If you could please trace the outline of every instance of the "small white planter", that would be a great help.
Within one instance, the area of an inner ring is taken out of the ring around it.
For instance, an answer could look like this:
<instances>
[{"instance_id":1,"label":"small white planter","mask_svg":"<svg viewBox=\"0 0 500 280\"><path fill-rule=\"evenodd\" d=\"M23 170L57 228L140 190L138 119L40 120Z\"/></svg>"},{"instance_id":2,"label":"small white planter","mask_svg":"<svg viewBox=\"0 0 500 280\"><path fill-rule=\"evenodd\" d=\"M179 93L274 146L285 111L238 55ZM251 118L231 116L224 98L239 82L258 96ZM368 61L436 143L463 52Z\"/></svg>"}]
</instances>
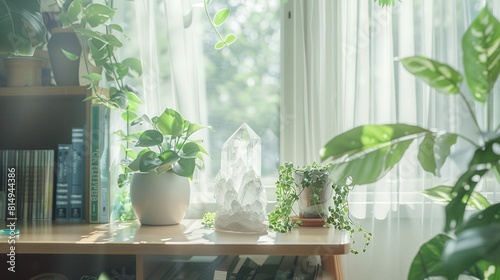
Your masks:
<instances>
[{"instance_id":1,"label":"small white planter","mask_svg":"<svg viewBox=\"0 0 500 280\"><path fill-rule=\"evenodd\" d=\"M184 217L188 209L190 198L190 184L188 178L179 176L171 172L164 173L134 173L131 181L130 190L130 196L132 205L136 216L142 225L171 225L178 224Z\"/></svg>"}]
</instances>

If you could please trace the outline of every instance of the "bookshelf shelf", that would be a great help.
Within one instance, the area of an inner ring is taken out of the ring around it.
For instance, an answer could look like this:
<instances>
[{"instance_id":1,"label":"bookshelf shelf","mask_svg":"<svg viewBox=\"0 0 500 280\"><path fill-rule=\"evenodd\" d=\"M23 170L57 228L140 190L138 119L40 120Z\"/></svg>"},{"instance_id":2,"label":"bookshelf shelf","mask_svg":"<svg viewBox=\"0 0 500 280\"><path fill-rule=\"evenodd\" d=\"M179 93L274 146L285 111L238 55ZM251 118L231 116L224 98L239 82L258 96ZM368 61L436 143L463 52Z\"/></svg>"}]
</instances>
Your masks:
<instances>
[{"instance_id":1,"label":"bookshelf shelf","mask_svg":"<svg viewBox=\"0 0 500 280\"><path fill-rule=\"evenodd\" d=\"M43 86L39 87L0 87L0 97L3 96L48 96L81 95L85 95L87 91L87 88L83 86Z\"/></svg>"},{"instance_id":2,"label":"bookshelf shelf","mask_svg":"<svg viewBox=\"0 0 500 280\"><path fill-rule=\"evenodd\" d=\"M349 252L350 244L349 233L327 228L300 228L288 233L269 233L265 235L254 235L225 233L203 228L200 220L184 220L181 224L173 226L142 226L137 222L119 222L108 224L56 224L49 221L25 222L20 222L15 226L21 231L15 242L16 255L28 255L37 256L70 254L87 258L93 255L107 255L115 261L123 257L129 263L131 256L135 257L135 268L130 269L136 272L137 279L146 279L152 271L154 256L174 256L251 255L321 255L323 262L323 279L341 279L339 256ZM0 236L0 252L8 252L9 246L7 236ZM55 273L59 267L54 267ZM6 269L0 275L7 273ZM0 259L5 257L4 253Z\"/></svg>"},{"instance_id":3,"label":"bookshelf shelf","mask_svg":"<svg viewBox=\"0 0 500 280\"><path fill-rule=\"evenodd\" d=\"M0 149L51 149L56 150L59 143L71 143L71 131L72 127L81 127L89 122L89 116L90 102L83 102L84 98L88 96L89 91L85 87L77 86L60 87L54 86L48 86L44 87L6 87L0 88L0 133L3 135L0 138Z\"/></svg>"}]
</instances>

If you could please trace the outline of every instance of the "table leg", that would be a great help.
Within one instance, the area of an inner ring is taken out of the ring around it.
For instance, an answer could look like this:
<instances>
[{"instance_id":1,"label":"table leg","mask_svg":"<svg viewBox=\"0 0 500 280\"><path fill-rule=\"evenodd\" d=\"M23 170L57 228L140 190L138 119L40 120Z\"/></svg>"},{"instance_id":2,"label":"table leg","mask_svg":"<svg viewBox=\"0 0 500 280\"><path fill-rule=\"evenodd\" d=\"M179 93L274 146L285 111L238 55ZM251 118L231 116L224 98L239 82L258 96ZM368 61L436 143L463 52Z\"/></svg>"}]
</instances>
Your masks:
<instances>
[{"instance_id":1,"label":"table leg","mask_svg":"<svg viewBox=\"0 0 500 280\"><path fill-rule=\"evenodd\" d=\"M341 260L339 255L331 255L329 256L321 256L322 266L323 280L341 280L343 279L342 272Z\"/></svg>"}]
</instances>

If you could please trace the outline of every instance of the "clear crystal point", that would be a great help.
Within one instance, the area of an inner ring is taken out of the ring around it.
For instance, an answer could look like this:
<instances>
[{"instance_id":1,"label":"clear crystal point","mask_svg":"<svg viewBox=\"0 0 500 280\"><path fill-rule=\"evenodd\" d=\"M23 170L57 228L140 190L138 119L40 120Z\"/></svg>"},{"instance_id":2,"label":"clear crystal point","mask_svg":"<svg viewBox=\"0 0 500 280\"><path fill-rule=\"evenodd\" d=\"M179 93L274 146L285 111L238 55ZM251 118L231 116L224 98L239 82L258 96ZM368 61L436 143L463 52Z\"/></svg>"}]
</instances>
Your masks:
<instances>
[{"instance_id":1,"label":"clear crystal point","mask_svg":"<svg viewBox=\"0 0 500 280\"><path fill-rule=\"evenodd\" d=\"M240 167L239 160L242 160L247 170L252 168L259 178L261 175L261 138L244 122L228 139L222 146L221 163L221 172L225 175L232 174L233 169Z\"/></svg>"},{"instance_id":2,"label":"clear crystal point","mask_svg":"<svg viewBox=\"0 0 500 280\"><path fill-rule=\"evenodd\" d=\"M268 229L265 223L266 215L265 210L267 201L264 189L261 180L261 138L244 122L228 139L224 144L222 148L221 161L221 169L218 175L218 180L215 186L215 196L217 204L217 210L215 222L215 228L219 230L236 232L255 233L265 232Z\"/></svg>"}]
</instances>

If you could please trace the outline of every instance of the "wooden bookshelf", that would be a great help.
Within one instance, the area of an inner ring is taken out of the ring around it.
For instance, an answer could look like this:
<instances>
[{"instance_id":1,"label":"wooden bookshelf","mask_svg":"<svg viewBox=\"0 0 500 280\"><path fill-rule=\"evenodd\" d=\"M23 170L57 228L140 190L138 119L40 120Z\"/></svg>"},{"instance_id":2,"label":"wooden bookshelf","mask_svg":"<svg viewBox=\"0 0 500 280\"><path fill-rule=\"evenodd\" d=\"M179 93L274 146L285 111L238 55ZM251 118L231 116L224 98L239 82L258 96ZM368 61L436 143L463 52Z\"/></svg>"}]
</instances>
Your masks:
<instances>
[{"instance_id":1,"label":"wooden bookshelf","mask_svg":"<svg viewBox=\"0 0 500 280\"><path fill-rule=\"evenodd\" d=\"M90 101L85 102L84 99L89 96L90 90L84 86L45 86L41 87L0 87L0 150L53 150L57 152L58 144L70 144L72 140L72 128L86 126L88 136L90 127ZM85 176L85 191L89 190L89 174L87 169ZM86 166L89 166L89 156L86 156ZM86 141L87 146L90 141Z\"/></svg>"},{"instance_id":2,"label":"wooden bookshelf","mask_svg":"<svg viewBox=\"0 0 500 280\"><path fill-rule=\"evenodd\" d=\"M241 234L221 232L202 227L200 220L184 220L181 224L173 226L142 226L137 222L118 222L100 225L90 224L57 224L50 222L19 222L15 226L21 231L15 240L15 252L19 259L16 263L19 267L26 267L26 271L36 270L25 265L39 265L45 261L45 267L49 266L51 272L65 272L65 264L58 265L57 257L66 256L66 260L72 258L81 264L81 269L77 272L86 274L85 267L93 268L109 263L119 263L128 265L127 271L135 271L137 279L146 279L152 272L159 256L244 255L322 255L323 271L322 279L343 279L338 255L347 254L350 250L349 233L329 228L300 228L288 233L270 233L263 235ZM7 236L0 236L0 261L5 264L10 247ZM8 276L8 272L4 265L0 274ZM29 280L30 275L21 275ZM50 264L50 258L57 258ZM22 260L23 255L30 258Z\"/></svg>"},{"instance_id":3,"label":"wooden bookshelf","mask_svg":"<svg viewBox=\"0 0 500 280\"><path fill-rule=\"evenodd\" d=\"M56 87L49 86L45 87L6 87L0 88L0 135L0 149L51 149L56 150L59 143L71 143L71 127L81 127L89 122L89 116L90 102L82 102L88 95L88 90L84 87L79 86L61 87Z\"/></svg>"},{"instance_id":4,"label":"wooden bookshelf","mask_svg":"<svg viewBox=\"0 0 500 280\"><path fill-rule=\"evenodd\" d=\"M41 86L39 87L0 87L0 96L59 96L76 95L78 96L83 94L84 95L88 92L87 88L83 86Z\"/></svg>"}]
</instances>

